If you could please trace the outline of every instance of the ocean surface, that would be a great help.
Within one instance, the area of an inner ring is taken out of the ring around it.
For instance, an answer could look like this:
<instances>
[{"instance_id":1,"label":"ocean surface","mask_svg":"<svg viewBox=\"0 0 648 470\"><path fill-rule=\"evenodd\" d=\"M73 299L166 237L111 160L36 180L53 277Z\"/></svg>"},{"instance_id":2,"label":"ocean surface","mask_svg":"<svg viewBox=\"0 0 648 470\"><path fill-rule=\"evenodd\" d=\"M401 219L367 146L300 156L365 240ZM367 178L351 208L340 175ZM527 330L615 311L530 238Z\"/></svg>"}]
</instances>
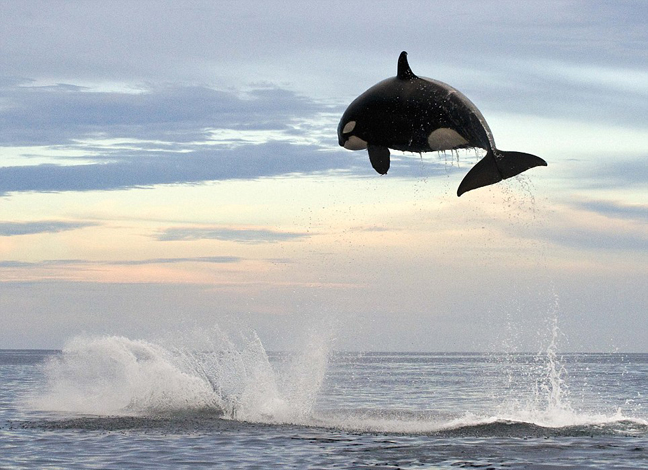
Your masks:
<instances>
[{"instance_id":1,"label":"ocean surface","mask_svg":"<svg viewBox=\"0 0 648 470\"><path fill-rule=\"evenodd\" d=\"M340 353L329 351L323 341L315 341L299 352L268 353L254 333L234 340L222 334L210 334L181 346L117 337L81 337L71 340L63 351L0 350L0 468L128 469L235 468L264 469L475 469L564 469L569 468L648 469L648 354L559 354L551 346L545 352L530 354L482 354Z\"/></svg>"}]
</instances>

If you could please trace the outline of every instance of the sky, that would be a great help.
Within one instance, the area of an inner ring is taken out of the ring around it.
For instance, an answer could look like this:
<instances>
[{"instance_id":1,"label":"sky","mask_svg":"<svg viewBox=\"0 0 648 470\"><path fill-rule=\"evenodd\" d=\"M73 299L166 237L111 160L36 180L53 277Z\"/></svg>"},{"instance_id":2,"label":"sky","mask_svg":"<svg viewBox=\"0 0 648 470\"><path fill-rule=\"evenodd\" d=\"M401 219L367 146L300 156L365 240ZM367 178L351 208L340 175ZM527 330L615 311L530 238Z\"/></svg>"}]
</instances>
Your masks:
<instances>
[{"instance_id":1,"label":"sky","mask_svg":"<svg viewBox=\"0 0 648 470\"><path fill-rule=\"evenodd\" d=\"M256 332L268 349L290 349L311 334L329 337L335 350L539 352L555 339L563 352L648 352L648 3L644 1L301 1L0 1L0 348L58 348L77 335L118 335L140 339L213 328ZM470 98L486 117L499 148L537 154L549 163L501 183L456 197L458 183L483 153L473 150L418 155L394 151L388 176L375 174L364 151L352 152L338 146L336 128L345 107L370 86L395 74L397 57L405 49L414 73L449 83Z\"/></svg>"}]
</instances>

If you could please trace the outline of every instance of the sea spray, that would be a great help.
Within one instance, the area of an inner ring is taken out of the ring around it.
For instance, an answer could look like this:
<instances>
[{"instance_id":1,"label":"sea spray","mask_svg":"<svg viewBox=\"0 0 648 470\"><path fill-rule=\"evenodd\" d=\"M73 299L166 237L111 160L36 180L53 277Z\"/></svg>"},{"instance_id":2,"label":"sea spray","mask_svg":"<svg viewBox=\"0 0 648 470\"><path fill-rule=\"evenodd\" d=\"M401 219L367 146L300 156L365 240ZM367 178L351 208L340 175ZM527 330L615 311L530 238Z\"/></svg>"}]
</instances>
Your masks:
<instances>
[{"instance_id":1,"label":"sea spray","mask_svg":"<svg viewBox=\"0 0 648 470\"><path fill-rule=\"evenodd\" d=\"M30 398L31 406L39 410L107 416L122 415L151 415L187 413L213 414L236 420L293 423L306 421L315 401L326 370L328 355L328 344L325 336L302 351L269 356L255 332L240 335L235 339L215 327L209 331L179 334L175 344L169 341L153 342L116 336L76 337L68 342L60 355L54 356L43 367L46 382L44 391Z\"/></svg>"},{"instance_id":2,"label":"sea spray","mask_svg":"<svg viewBox=\"0 0 648 470\"><path fill-rule=\"evenodd\" d=\"M567 371L558 356L558 342L562 333L559 327L558 316L558 300L556 296L555 302L548 320L548 327L550 331L550 341L544 353L537 356L540 363L544 362L544 374L540 375L540 380L538 386L537 397L539 402L545 401L544 408L545 412L553 414L566 412L571 413L572 409L568 399L569 390L565 378Z\"/></svg>"},{"instance_id":3,"label":"sea spray","mask_svg":"<svg viewBox=\"0 0 648 470\"><path fill-rule=\"evenodd\" d=\"M502 419L530 423L545 427L558 427L578 425L602 419L600 415L575 412L571 404L569 387L567 379L568 372L558 351L560 339L564 336L559 325L559 298L554 294L552 305L549 307L545 324L545 330L538 333L546 336L544 348L536 355L514 354L506 354L502 362L507 368L508 384L505 397L497 408L496 416Z\"/></svg>"},{"instance_id":4,"label":"sea spray","mask_svg":"<svg viewBox=\"0 0 648 470\"><path fill-rule=\"evenodd\" d=\"M333 343L332 332L332 325L326 322L332 318L328 317L323 322L324 327L309 332L304 339L298 354L293 354L292 360L286 362L286 367L280 376L287 400L292 408L292 413L296 413L300 418L312 415L320 391L327 372L330 350Z\"/></svg>"},{"instance_id":5,"label":"sea spray","mask_svg":"<svg viewBox=\"0 0 648 470\"><path fill-rule=\"evenodd\" d=\"M69 341L60 355L51 358L44 366L46 385L45 392L32 398L32 406L44 410L100 415L128 414L197 409L220 409L222 405L218 396L214 394L209 384L190 371L180 367L172 352L156 344L141 340L134 340L117 336L90 337L80 336Z\"/></svg>"}]
</instances>

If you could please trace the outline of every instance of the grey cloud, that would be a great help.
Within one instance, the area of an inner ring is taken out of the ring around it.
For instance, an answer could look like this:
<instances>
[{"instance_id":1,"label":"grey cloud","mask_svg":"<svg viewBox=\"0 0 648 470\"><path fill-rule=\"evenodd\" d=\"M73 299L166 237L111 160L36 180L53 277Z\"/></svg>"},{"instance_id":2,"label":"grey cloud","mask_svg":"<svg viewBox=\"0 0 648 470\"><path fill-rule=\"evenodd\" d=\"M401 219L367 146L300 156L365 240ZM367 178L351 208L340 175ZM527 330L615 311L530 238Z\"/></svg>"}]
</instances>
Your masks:
<instances>
[{"instance_id":1,"label":"grey cloud","mask_svg":"<svg viewBox=\"0 0 648 470\"><path fill-rule=\"evenodd\" d=\"M241 96L231 91L221 91L199 86L177 86L155 87L141 93L93 92L71 85L61 85L53 87L18 86L0 87L0 96L5 104L0 110L0 145L43 145L66 144L89 137L112 138L132 138L184 143L207 140L210 129L261 130L287 130L294 121L315 115L326 108L292 92L277 88L256 88Z\"/></svg>"},{"instance_id":2,"label":"grey cloud","mask_svg":"<svg viewBox=\"0 0 648 470\"><path fill-rule=\"evenodd\" d=\"M308 173L342 169L350 169L360 165L365 166L366 155L362 156L347 151L323 152L320 147L313 145L295 145L279 142L270 142L263 144L242 146L235 149L216 148L185 153L162 153L142 152L138 154L126 153L117 161L79 165L57 165L49 164L0 168L0 194L25 191L50 192L126 189L136 187L149 187L160 184L181 184L233 179L250 179L294 173Z\"/></svg>"},{"instance_id":3,"label":"grey cloud","mask_svg":"<svg viewBox=\"0 0 648 470\"><path fill-rule=\"evenodd\" d=\"M580 222L584 217L567 216L550 225L543 225L534 230L528 230L529 226L524 228L517 234L526 237L539 237L552 243L575 249L601 251L618 251L644 253L648 242L648 231L645 224L648 220L648 207L644 205L632 205L609 201L594 201L585 201L569 202L568 206L572 208L571 213L576 212L587 215L594 213L609 217L609 222L599 226L591 223ZM626 224L626 220L632 221Z\"/></svg>"},{"instance_id":4,"label":"grey cloud","mask_svg":"<svg viewBox=\"0 0 648 470\"><path fill-rule=\"evenodd\" d=\"M614 218L631 219L646 222L648 222L648 206L644 205L632 205L609 201L583 201L583 202L573 204L579 208L594 212Z\"/></svg>"},{"instance_id":5,"label":"grey cloud","mask_svg":"<svg viewBox=\"0 0 648 470\"><path fill-rule=\"evenodd\" d=\"M360 159L359 155L343 151L321 152L336 144L335 127L323 128L305 121L331 109L286 90L271 87L255 88L242 95L233 91L218 91L203 87L173 86L154 88L142 94L89 92L74 86L36 87L17 87L12 81L1 90L7 106L0 107L0 143L7 145L57 145L58 150L69 146L71 154L87 153L84 157L58 157L65 165L51 164L0 167L0 194L24 191L54 192L121 189L135 187L148 187L159 184L180 184L229 179L250 179L287 174L351 169ZM228 145L210 141L213 129L233 131ZM243 134L248 131L277 131L261 135L262 144L251 144ZM312 143L312 133L324 140L318 144L289 144L290 139L303 137ZM134 139L126 144L103 146L94 139ZM84 164L70 164L76 158L83 158Z\"/></svg>"},{"instance_id":6,"label":"grey cloud","mask_svg":"<svg viewBox=\"0 0 648 470\"><path fill-rule=\"evenodd\" d=\"M570 227L566 228L555 228L550 232L545 232L545 237L555 243L574 248L592 250L623 251L634 251L643 252L648 244L648 235L638 232L620 232L609 230L595 230L577 227Z\"/></svg>"},{"instance_id":7,"label":"grey cloud","mask_svg":"<svg viewBox=\"0 0 648 470\"><path fill-rule=\"evenodd\" d=\"M0 268L30 268L32 267L36 264L31 262L11 261L0 261Z\"/></svg>"},{"instance_id":8,"label":"grey cloud","mask_svg":"<svg viewBox=\"0 0 648 470\"><path fill-rule=\"evenodd\" d=\"M27 235L43 233L55 233L65 231L69 231L96 225L95 223L79 222L51 221L33 221L31 222L0 222L0 236L12 236Z\"/></svg>"},{"instance_id":9,"label":"grey cloud","mask_svg":"<svg viewBox=\"0 0 648 470\"><path fill-rule=\"evenodd\" d=\"M239 257L231 256L214 256L212 257L175 258L157 258L142 260L132 260L124 261L106 262L106 264L121 265L138 265L161 264L193 263L228 264L241 262L243 259Z\"/></svg>"},{"instance_id":10,"label":"grey cloud","mask_svg":"<svg viewBox=\"0 0 648 470\"><path fill-rule=\"evenodd\" d=\"M582 165L578 168L579 184L590 189L611 188L623 188L634 187L645 188L648 181L648 154L644 158L632 159L615 159L611 158L605 161L591 162Z\"/></svg>"},{"instance_id":11,"label":"grey cloud","mask_svg":"<svg viewBox=\"0 0 648 470\"><path fill-rule=\"evenodd\" d=\"M0 261L0 268L22 268L45 267L60 267L73 265L74 266L90 264L90 262L86 260L76 259L61 259L57 260L46 260L35 262L28 262L8 260Z\"/></svg>"},{"instance_id":12,"label":"grey cloud","mask_svg":"<svg viewBox=\"0 0 648 470\"><path fill-rule=\"evenodd\" d=\"M213 256L211 257L196 257L174 258L157 258L138 260L95 261L89 260L72 259L46 260L35 262L9 261L0 261L0 268L23 268L46 267L79 266L91 266L95 265L110 266L129 266L186 263L196 263L223 264L238 263L244 260L243 258L232 256Z\"/></svg>"},{"instance_id":13,"label":"grey cloud","mask_svg":"<svg viewBox=\"0 0 648 470\"><path fill-rule=\"evenodd\" d=\"M214 239L248 244L269 243L294 240L308 237L309 233L293 232L281 232L265 229L246 229L212 228L177 227L167 229L156 238L161 241L182 241L208 239Z\"/></svg>"},{"instance_id":14,"label":"grey cloud","mask_svg":"<svg viewBox=\"0 0 648 470\"><path fill-rule=\"evenodd\" d=\"M622 89L604 81L588 80L584 76L582 81L559 74L560 69L574 69L574 65L567 63L555 63L548 71L538 67L530 68L529 61L521 60L517 63L519 70L514 71L504 67L494 73L493 78L482 83L467 82L463 86L460 78L459 83L452 82L470 97L485 114L486 119L494 112L534 115L584 122L594 122L603 123L609 126L622 126L637 129L644 129L647 123L643 112L648 106L648 94L643 86L636 89ZM596 74L597 70L593 69L588 72L584 69L583 74ZM644 77L648 77L648 72L643 72ZM592 149L598 152L602 149Z\"/></svg>"}]
</instances>

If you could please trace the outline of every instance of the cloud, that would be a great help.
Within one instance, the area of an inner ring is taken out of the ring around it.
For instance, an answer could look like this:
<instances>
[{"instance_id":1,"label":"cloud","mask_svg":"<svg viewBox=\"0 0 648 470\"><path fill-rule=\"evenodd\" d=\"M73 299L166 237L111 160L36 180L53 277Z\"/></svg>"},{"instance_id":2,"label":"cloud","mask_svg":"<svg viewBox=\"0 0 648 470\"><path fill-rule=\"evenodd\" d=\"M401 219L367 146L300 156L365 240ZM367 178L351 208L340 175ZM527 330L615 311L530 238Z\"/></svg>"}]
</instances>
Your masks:
<instances>
[{"instance_id":1,"label":"cloud","mask_svg":"<svg viewBox=\"0 0 648 470\"><path fill-rule=\"evenodd\" d=\"M28 191L47 192L103 190L125 189L139 187L149 187L160 184L180 184L237 179L251 179L289 174L302 174L334 170L350 169L366 162L358 155L347 151L324 152L321 147L313 145L293 145L281 142L269 142L264 144L248 145L233 149L214 148L184 153L145 153L125 155L118 161L77 165L62 165L48 164L7 167L0 168L0 194Z\"/></svg>"},{"instance_id":2,"label":"cloud","mask_svg":"<svg viewBox=\"0 0 648 470\"><path fill-rule=\"evenodd\" d=\"M645 248L648 244L648 208L644 205L633 205L607 201L594 200L571 202L562 207L558 205L550 220L538 226L521 226L518 235L526 237L538 237L555 244L570 248L601 253L608 252L619 252L634 253L635 259L640 259L645 252Z\"/></svg>"},{"instance_id":3,"label":"cloud","mask_svg":"<svg viewBox=\"0 0 648 470\"><path fill-rule=\"evenodd\" d=\"M138 265L161 264L193 263L225 264L236 263L241 262L243 259L239 257L231 256L214 256L210 257L200 257L178 258L157 258L141 260L129 260L105 262L105 264L116 265Z\"/></svg>"},{"instance_id":4,"label":"cloud","mask_svg":"<svg viewBox=\"0 0 648 470\"><path fill-rule=\"evenodd\" d=\"M573 248L600 251L598 250L617 251L642 252L648 244L648 234L626 230L619 231L609 228L598 229L590 227L560 227L546 233L546 237L553 242L565 246Z\"/></svg>"},{"instance_id":5,"label":"cloud","mask_svg":"<svg viewBox=\"0 0 648 470\"><path fill-rule=\"evenodd\" d=\"M222 91L200 86L168 86L152 87L140 93L123 92L94 92L78 86L62 85L41 87L16 85L16 80L6 80L0 90L5 105L0 108L0 144L7 146L42 146L35 153L46 159L48 148L54 149L45 164L0 167L0 194L25 191L55 192L122 189L167 184L181 184L233 179L250 179L296 173L308 173L332 170L349 170L367 162L361 156L338 149L336 136L337 112L331 114L332 108L301 96L291 91L267 85L254 87L246 91Z\"/></svg>"},{"instance_id":6,"label":"cloud","mask_svg":"<svg viewBox=\"0 0 648 470\"><path fill-rule=\"evenodd\" d=\"M168 258L156 258L137 260L116 260L112 261L104 260L92 261L94 260L68 259L46 260L35 262L11 261L0 261L0 268L25 268L48 267L79 266L91 266L95 265L108 266L133 266L186 263L230 264L242 262L244 258L233 256L213 256L209 257L190 257Z\"/></svg>"},{"instance_id":7,"label":"cloud","mask_svg":"<svg viewBox=\"0 0 648 470\"><path fill-rule=\"evenodd\" d=\"M644 131L646 124L646 120L640 111L648 106L647 88L638 78L636 83L621 78L629 76L647 78L648 73L638 67L630 69L611 69L587 65L575 66L571 63L558 61L545 63L536 59L528 60L513 60L508 62L516 62L518 69L514 71L510 69L510 65L494 71L484 71L484 75L491 77L481 84L469 83L456 83L483 112L487 120L496 113L500 113L534 116L600 125L617 128L626 128ZM574 133L570 138L578 141L579 135ZM619 78L618 82L613 82L615 75ZM597 80L602 75L605 79Z\"/></svg>"},{"instance_id":8,"label":"cloud","mask_svg":"<svg viewBox=\"0 0 648 470\"><path fill-rule=\"evenodd\" d=\"M210 129L259 130L286 131L300 119L311 118L327 108L288 90L272 87L255 88L245 92L223 91L201 86L179 85L155 86L136 92L95 92L78 86L63 84L55 86L25 86L11 82L0 88L0 97L4 103L0 110L0 144L17 146L70 144L86 138L130 138L182 143L209 140Z\"/></svg>"},{"instance_id":9,"label":"cloud","mask_svg":"<svg viewBox=\"0 0 648 470\"><path fill-rule=\"evenodd\" d=\"M596 178L596 184L601 186L617 188L624 188L630 186L638 186L644 190L648 179L648 154L641 158L637 159L610 160L589 166L589 169L585 169L584 173L592 178Z\"/></svg>"},{"instance_id":10,"label":"cloud","mask_svg":"<svg viewBox=\"0 0 648 470\"><path fill-rule=\"evenodd\" d=\"M15 236L36 234L45 233L56 233L64 231L68 231L98 225L94 223L80 222L50 221L17 222L0 222L0 236Z\"/></svg>"},{"instance_id":11,"label":"cloud","mask_svg":"<svg viewBox=\"0 0 648 470\"><path fill-rule=\"evenodd\" d=\"M263 229L238 229L224 228L180 227L173 227L166 230L158 235L157 239L161 241L186 241L191 240L214 239L249 244L271 243L294 240L309 237L311 234L300 232L281 232L273 230Z\"/></svg>"},{"instance_id":12,"label":"cloud","mask_svg":"<svg viewBox=\"0 0 648 470\"><path fill-rule=\"evenodd\" d=\"M633 204L634 205L610 201L605 201L596 200L592 201L585 201L573 204L574 206L603 215L614 218L631 219L639 221L648 222L648 206Z\"/></svg>"}]
</instances>

